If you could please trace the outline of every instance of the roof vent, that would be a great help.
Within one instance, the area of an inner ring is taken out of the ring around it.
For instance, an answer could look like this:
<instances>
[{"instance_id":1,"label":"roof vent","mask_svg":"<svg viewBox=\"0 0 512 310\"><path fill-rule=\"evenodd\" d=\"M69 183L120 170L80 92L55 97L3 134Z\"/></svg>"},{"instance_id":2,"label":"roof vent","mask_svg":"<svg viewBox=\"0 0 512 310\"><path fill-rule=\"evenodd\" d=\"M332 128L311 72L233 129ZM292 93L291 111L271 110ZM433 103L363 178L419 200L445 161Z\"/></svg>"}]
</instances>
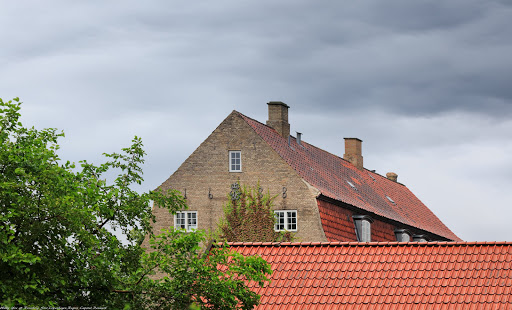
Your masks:
<instances>
[{"instance_id":1,"label":"roof vent","mask_svg":"<svg viewBox=\"0 0 512 310\"><path fill-rule=\"evenodd\" d=\"M394 231L396 238L397 242L410 242L411 240L411 236L410 232L406 229L395 229Z\"/></svg>"},{"instance_id":2,"label":"roof vent","mask_svg":"<svg viewBox=\"0 0 512 310\"><path fill-rule=\"evenodd\" d=\"M296 132L296 140L298 145L301 145L301 139L302 133L298 132Z\"/></svg>"},{"instance_id":3,"label":"roof vent","mask_svg":"<svg viewBox=\"0 0 512 310\"><path fill-rule=\"evenodd\" d=\"M360 242L371 242L371 224L373 220L370 216L366 215L353 215L357 240Z\"/></svg>"},{"instance_id":4,"label":"roof vent","mask_svg":"<svg viewBox=\"0 0 512 310\"><path fill-rule=\"evenodd\" d=\"M356 186L352 183L349 181L345 181L355 190L357 190Z\"/></svg>"},{"instance_id":5,"label":"roof vent","mask_svg":"<svg viewBox=\"0 0 512 310\"><path fill-rule=\"evenodd\" d=\"M351 163L359 169L362 170L363 168L362 144L362 140L361 140L357 138L344 138L345 142L345 153L343 156L343 158Z\"/></svg>"},{"instance_id":6,"label":"roof vent","mask_svg":"<svg viewBox=\"0 0 512 310\"><path fill-rule=\"evenodd\" d=\"M428 242L428 239L426 235L420 234L415 235L411 236L413 237L413 241L416 242Z\"/></svg>"},{"instance_id":7,"label":"roof vent","mask_svg":"<svg viewBox=\"0 0 512 310\"><path fill-rule=\"evenodd\" d=\"M392 172L388 172L387 174L386 172L386 177L390 180L396 182L397 182L398 175L396 173Z\"/></svg>"},{"instance_id":8,"label":"roof vent","mask_svg":"<svg viewBox=\"0 0 512 310\"><path fill-rule=\"evenodd\" d=\"M392 204L396 205L396 203L393 199L386 195L386 197Z\"/></svg>"}]
</instances>

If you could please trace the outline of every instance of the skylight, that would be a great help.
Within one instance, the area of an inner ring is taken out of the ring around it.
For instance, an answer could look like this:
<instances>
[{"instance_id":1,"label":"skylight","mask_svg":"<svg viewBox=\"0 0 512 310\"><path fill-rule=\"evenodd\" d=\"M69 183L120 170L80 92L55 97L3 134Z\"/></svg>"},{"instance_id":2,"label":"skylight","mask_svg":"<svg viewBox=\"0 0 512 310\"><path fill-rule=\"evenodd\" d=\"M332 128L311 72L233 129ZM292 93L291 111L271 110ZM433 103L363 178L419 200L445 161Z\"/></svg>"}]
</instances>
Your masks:
<instances>
[{"instance_id":1,"label":"skylight","mask_svg":"<svg viewBox=\"0 0 512 310\"><path fill-rule=\"evenodd\" d=\"M374 181L376 182L376 180L369 172L368 174L373 180Z\"/></svg>"},{"instance_id":2,"label":"skylight","mask_svg":"<svg viewBox=\"0 0 512 310\"><path fill-rule=\"evenodd\" d=\"M349 181L345 181L355 190L357 190L357 189L354 184Z\"/></svg>"},{"instance_id":3,"label":"skylight","mask_svg":"<svg viewBox=\"0 0 512 310\"><path fill-rule=\"evenodd\" d=\"M396 204L395 201L388 196L386 194L386 197L391 203Z\"/></svg>"}]
</instances>

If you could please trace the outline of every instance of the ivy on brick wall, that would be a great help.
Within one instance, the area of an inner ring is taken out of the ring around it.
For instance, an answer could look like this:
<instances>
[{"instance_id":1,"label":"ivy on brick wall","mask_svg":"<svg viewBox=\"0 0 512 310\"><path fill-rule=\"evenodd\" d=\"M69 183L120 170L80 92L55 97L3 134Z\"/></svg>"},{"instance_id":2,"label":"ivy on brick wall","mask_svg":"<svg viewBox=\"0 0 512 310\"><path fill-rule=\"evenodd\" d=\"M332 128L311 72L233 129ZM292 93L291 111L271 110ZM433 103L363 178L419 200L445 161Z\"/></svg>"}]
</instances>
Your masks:
<instances>
[{"instance_id":1,"label":"ivy on brick wall","mask_svg":"<svg viewBox=\"0 0 512 310\"><path fill-rule=\"evenodd\" d=\"M219 235L221 239L230 242L272 242L291 241L294 235L290 232L278 232L274 230L275 220L275 216L273 210L273 201L277 196L270 196L269 192L264 194L258 183L257 188L252 188L248 186L242 186L238 183L232 184L232 189L228 197L228 203L224 205L224 216L219 225Z\"/></svg>"}]
</instances>

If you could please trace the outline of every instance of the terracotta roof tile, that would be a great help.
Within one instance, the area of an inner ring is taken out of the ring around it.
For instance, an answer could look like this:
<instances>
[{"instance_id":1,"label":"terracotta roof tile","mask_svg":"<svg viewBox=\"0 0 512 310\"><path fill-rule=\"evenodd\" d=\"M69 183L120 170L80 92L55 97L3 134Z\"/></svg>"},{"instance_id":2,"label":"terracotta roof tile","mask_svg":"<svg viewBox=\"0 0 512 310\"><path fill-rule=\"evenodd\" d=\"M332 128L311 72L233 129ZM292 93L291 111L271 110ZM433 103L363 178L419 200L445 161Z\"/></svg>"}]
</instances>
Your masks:
<instances>
[{"instance_id":1,"label":"terracotta roof tile","mask_svg":"<svg viewBox=\"0 0 512 310\"><path fill-rule=\"evenodd\" d=\"M274 272L271 277L272 282L262 289L251 284L252 289L261 296L261 304L256 309L335 309L339 308L362 309L460 309L512 309L512 243L500 242L458 242L400 243L395 242L381 243L356 243L352 242L314 243L288 243L230 243L231 249L245 255L257 254L270 262Z\"/></svg>"},{"instance_id":2,"label":"terracotta roof tile","mask_svg":"<svg viewBox=\"0 0 512 310\"><path fill-rule=\"evenodd\" d=\"M320 191L322 195L351 205L371 213L423 230L428 231L450 240L461 241L458 237L447 227L405 186L380 175L364 169L360 170L346 160L325 151L303 141L298 145L295 139L290 136L290 143L270 127L239 113L239 114L268 145L288 163L302 178ZM352 188L347 182L348 181L355 185L357 190ZM391 202L387 197L391 198L395 203Z\"/></svg>"}]
</instances>

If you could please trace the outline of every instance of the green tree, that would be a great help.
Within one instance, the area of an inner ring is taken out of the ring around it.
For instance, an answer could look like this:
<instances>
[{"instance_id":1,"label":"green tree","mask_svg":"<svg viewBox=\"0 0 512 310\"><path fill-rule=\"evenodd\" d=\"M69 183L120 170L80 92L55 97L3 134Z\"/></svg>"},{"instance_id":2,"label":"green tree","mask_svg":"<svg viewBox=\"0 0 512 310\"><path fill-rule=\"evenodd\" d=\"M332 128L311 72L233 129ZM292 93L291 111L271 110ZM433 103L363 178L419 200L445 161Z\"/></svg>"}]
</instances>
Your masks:
<instances>
[{"instance_id":1,"label":"green tree","mask_svg":"<svg viewBox=\"0 0 512 310\"><path fill-rule=\"evenodd\" d=\"M241 186L238 182L232 185L232 190L228 196L228 201L224 206L224 217L221 221L218 228L220 238L228 242L271 242L290 241L294 238L291 232L280 232L274 230L275 218L273 210L273 202L276 197L271 197L269 192L264 194L258 183L257 188L252 188L248 186Z\"/></svg>"},{"instance_id":2,"label":"green tree","mask_svg":"<svg viewBox=\"0 0 512 310\"><path fill-rule=\"evenodd\" d=\"M192 304L210 309L251 309L260 298L245 286L246 281L254 280L262 286L271 272L268 264L259 257L243 257L223 247L216 248L207 256L198 245L206 240L203 232L165 231L156 236L151 228L154 220L151 210L150 201L172 213L187 207L184 200L175 190L165 193L154 191L140 194L131 188L142 183L143 152L141 139L135 137L130 147L122 149L121 153L105 154L107 161L99 166L81 160L79 168L69 162L62 162L58 156L58 138L65 136L53 128L41 130L23 127L20 121L20 101L16 98L7 102L0 101L0 251L0 306L18 306L102 306L111 309L149 308L162 309L183 309ZM145 235L148 239L151 248L148 252L140 246ZM120 242L112 228L125 235L128 242ZM112 182L106 181L113 171L119 174ZM151 277L158 271L163 275L159 278Z\"/></svg>"}]
</instances>

